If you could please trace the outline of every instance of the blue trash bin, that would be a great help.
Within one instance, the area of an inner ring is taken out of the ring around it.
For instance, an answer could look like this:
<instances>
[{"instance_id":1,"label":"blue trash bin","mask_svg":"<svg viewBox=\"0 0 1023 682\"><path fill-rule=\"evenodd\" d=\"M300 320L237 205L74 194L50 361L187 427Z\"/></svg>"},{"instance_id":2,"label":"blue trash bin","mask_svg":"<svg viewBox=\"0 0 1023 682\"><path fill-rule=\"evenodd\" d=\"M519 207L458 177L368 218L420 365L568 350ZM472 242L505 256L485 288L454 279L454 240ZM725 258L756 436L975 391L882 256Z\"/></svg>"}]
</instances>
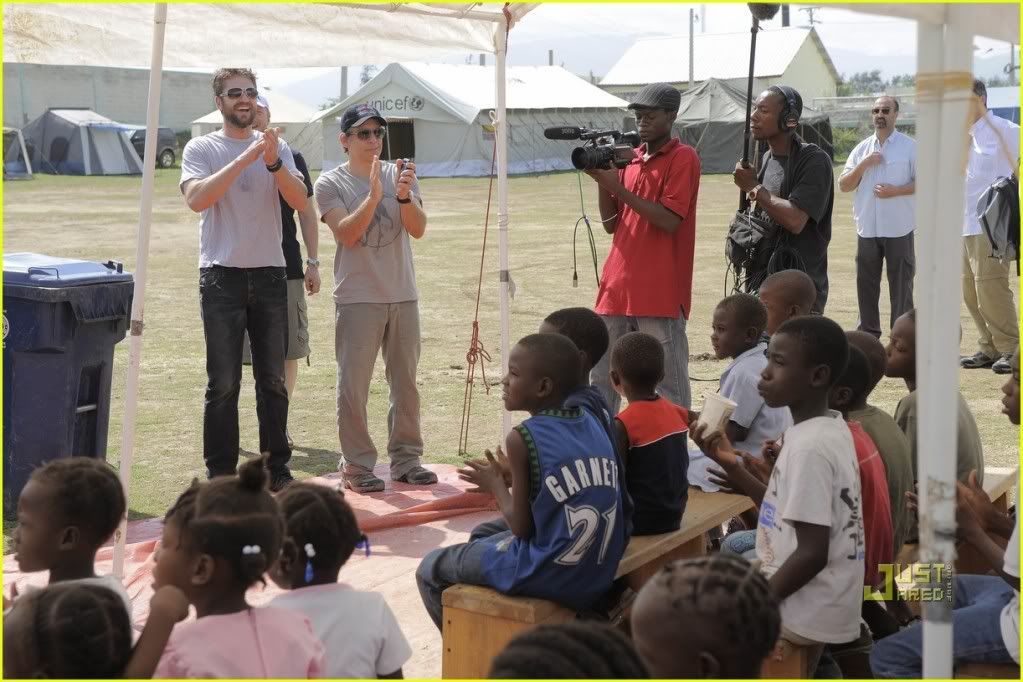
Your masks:
<instances>
[{"instance_id":1,"label":"blue trash bin","mask_svg":"<svg viewBox=\"0 0 1023 682\"><path fill-rule=\"evenodd\" d=\"M114 347L125 335L129 323L133 291L133 276L112 260L106 264L25 253L16 253L3 256L3 498L4 516L11 517L16 511L18 498L33 469L48 461L68 456L106 457Z\"/></svg>"}]
</instances>

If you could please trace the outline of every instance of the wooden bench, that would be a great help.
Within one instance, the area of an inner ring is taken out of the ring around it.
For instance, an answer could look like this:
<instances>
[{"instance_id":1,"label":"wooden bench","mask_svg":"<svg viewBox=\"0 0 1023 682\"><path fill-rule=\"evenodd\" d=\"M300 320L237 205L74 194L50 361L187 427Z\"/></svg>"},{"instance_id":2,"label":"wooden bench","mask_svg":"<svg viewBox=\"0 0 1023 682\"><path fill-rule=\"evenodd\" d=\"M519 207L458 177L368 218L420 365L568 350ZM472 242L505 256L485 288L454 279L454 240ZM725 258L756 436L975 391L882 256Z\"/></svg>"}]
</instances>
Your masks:
<instances>
[{"instance_id":1,"label":"wooden bench","mask_svg":"<svg viewBox=\"0 0 1023 682\"><path fill-rule=\"evenodd\" d=\"M448 588L442 593L443 627L442 678L485 678L488 674L492 660L516 634L540 624L566 622L574 619L576 615L573 611L543 599L508 596L486 587L460 584ZM624 578L628 586L636 591L664 565L673 560L703 555L706 550L707 532L754 506L749 497L718 492L708 493L691 487L681 529L671 533L631 538L617 569L616 578Z\"/></svg>"},{"instance_id":2,"label":"wooden bench","mask_svg":"<svg viewBox=\"0 0 1023 682\"><path fill-rule=\"evenodd\" d=\"M958 665L953 675L957 678L968 678L981 679L985 678L996 679L1005 679L1020 680L1020 669L1019 665L1007 664L969 663Z\"/></svg>"}]
</instances>

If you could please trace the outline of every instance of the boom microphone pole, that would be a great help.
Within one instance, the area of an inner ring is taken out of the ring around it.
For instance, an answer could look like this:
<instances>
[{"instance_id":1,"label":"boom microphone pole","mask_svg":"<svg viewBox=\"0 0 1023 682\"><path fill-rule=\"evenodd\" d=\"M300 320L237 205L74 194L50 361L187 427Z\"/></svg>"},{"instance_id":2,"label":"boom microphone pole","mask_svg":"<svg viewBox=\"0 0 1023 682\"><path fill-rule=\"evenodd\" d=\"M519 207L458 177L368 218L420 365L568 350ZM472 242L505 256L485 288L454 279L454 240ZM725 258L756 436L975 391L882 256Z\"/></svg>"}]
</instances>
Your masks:
<instances>
[{"instance_id":1,"label":"boom microphone pole","mask_svg":"<svg viewBox=\"0 0 1023 682\"><path fill-rule=\"evenodd\" d=\"M774 17L780 9L780 4L758 3L747 3L753 18L752 20L749 66L747 90L746 115L745 119L742 164L749 167L750 127L755 59L756 40L760 21L767 21ZM743 193L740 193L740 208L745 209L748 205L748 201Z\"/></svg>"}]
</instances>

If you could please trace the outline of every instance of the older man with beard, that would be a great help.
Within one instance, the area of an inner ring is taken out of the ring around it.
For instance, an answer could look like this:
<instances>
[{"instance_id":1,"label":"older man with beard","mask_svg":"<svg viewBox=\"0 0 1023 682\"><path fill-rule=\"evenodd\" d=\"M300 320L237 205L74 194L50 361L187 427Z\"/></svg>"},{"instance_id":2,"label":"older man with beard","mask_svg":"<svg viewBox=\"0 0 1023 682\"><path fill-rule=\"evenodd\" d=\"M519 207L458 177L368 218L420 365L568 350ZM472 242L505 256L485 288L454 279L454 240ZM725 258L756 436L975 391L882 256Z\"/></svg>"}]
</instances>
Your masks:
<instances>
[{"instance_id":1,"label":"older man with beard","mask_svg":"<svg viewBox=\"0 0 1023 682\"><path fill-rule=\"evenodd\" d=\"M881 96L874 102L871 112L875 133L858 144L850 154L838 182L841 192L854 192L854 215L858 233L856 258L859 329L880 338L882 332L878 305L882 267L886 259L891 310L889 328L894 325L895 320L913 307L913 281L915 269L914 240L915 219L914 194L915 190L916 140L894 129L899 112L899 102L891 96Z\"/></svg>"},{"instance_id":2,"label":"older man with beard","mask_svg":"<svg viewBox=\"0 0 1023 682\"><path fill-rule=\"evenodd\" d=\"M180 188L190 209L200 214L200 301L206 346L208 383L205 395L204 424L204 457L208 477L235 474L239 448L238 407L241 374L243 333L248 331L257 390L262 394L259 421L266 434L272 490L278 491L293 481L288 465L291 455L286 436L288 405L284 367L288 335L287 278L282 245L282 225L278 194L295 210L302 210L307 202L307 192L288 145L278 137L279 130L271 127L262 133L252 130L258 94L254 72L241 67L215 71L212 82L215 103L223 116L223 129L190 140L183 149Z\"/></svg>"}]
</instances>

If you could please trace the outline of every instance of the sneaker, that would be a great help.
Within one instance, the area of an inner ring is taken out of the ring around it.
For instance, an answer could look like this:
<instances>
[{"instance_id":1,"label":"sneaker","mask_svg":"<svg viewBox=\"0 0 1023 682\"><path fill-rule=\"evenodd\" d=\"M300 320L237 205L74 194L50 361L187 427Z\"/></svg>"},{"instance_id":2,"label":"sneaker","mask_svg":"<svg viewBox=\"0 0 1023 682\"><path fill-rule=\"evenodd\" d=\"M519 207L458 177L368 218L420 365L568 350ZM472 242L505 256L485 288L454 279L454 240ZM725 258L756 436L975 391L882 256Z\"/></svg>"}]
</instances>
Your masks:
<instances>
[{"instance_id":1,"label":"sneaker","mask_svg":"<svg viewBox=\"0 0 1023 682\"><path fill-rule=\"evenodd\" d=\"M270 490L273 494L281 491L295 481L295 480L290 472L286 467L281 470L276 472L271 472Z\"/></svg>"},{"instance_id":2,"label":"sneaker","mask_svg":"<svg viewBox=\"0 0 1023 682\"><path fill-rule=\"evenodd\" d=\"M293 448L294 446L294 442L288 431L286 429L286 440L289 448Z\"/></svg>"},{"instance_id":3,"label":"sneaker","mask_svg":"<svg viewBox=\"0 0 1023 682\"><path fill-rule=\"evenodd\" d=\"M385 484L383 480L377 477L371 472L348 474L342 474L342 486L357 493L363 493L382 492L385 488Z\"/></svg>"},{"instance_id":4,"label":"sneaker","mask_svg":"<svg viewBox=\"0 0 1023 682\"><path fill-rule=\"evenodd\" d=\"M438 483L438 478L435 473L417 465L413 467L400 477L392 477L392 480L415 485L429 485Z\"/></svg>"},{"instance_id":5,"label":"sneaker","mask_svg":"<svg viewBox=\"0 0 1023 682\"><path fill-rule=\"evenodd\" d=\"M979 351L972 356L964 357L960 357L960 364L962 368L969 369L976 369L990 367L995 363L995 359L988 356L984 353Z\"/></svg>"},{"instance_id":6,"label":"sneaker","mask_svg":"<svg viewBox=\"0 0 1023 682\"><path fill-rule=\"evenodd\" d=\"M991 365L991 368L994 373L1004 375L1011 374L1013 370L1010 362L1012 357L1011 353L1007 354L1004 354L996 361Z\"/></svg>"}]
</instances>

